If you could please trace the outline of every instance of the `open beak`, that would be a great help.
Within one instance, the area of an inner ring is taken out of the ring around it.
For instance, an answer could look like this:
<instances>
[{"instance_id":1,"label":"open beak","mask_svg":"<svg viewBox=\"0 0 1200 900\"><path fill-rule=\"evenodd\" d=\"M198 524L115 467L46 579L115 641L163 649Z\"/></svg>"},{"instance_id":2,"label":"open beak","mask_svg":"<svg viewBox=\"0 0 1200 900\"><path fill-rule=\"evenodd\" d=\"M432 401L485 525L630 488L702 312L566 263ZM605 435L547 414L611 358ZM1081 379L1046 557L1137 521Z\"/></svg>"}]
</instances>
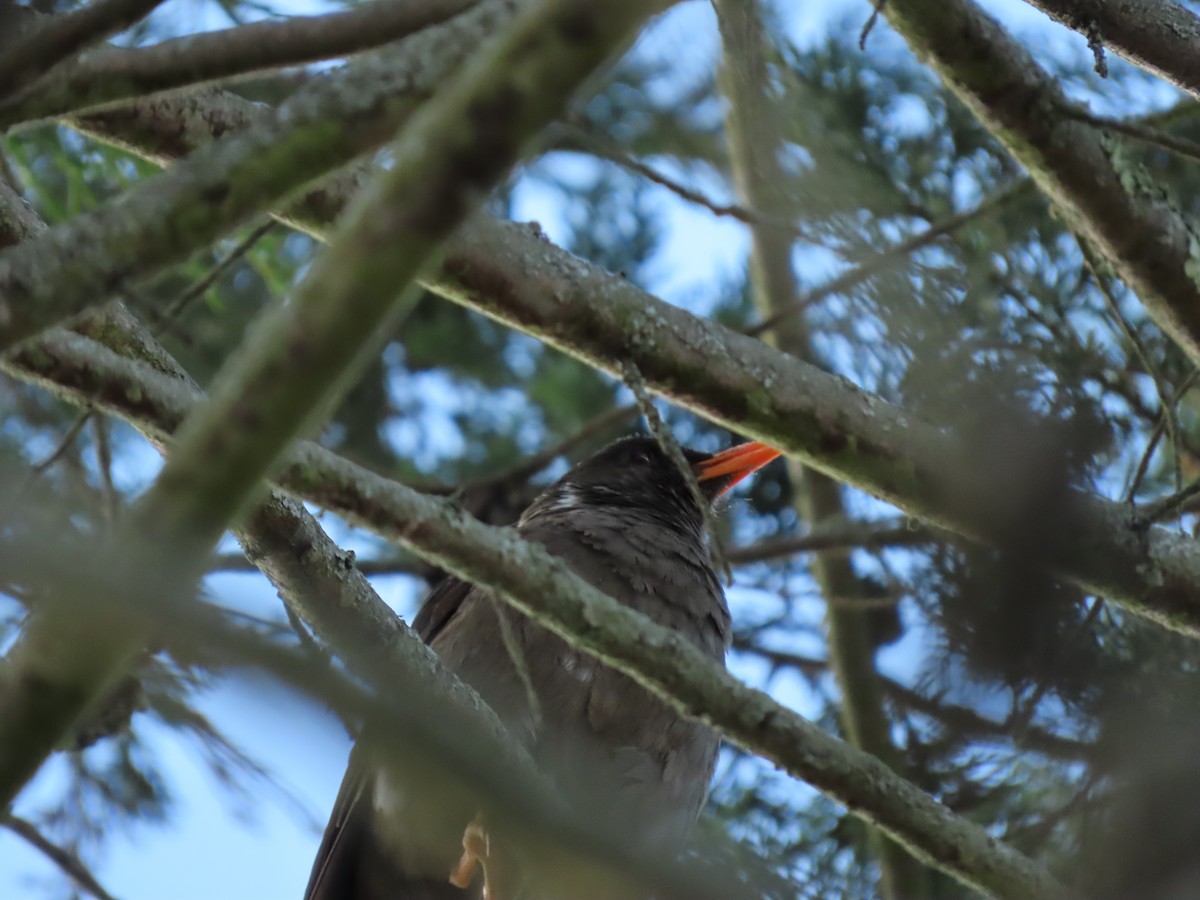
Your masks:
<instances>
[{"instance_id":1,"label":"open beak","mask_svg":"<svg viewBox=\"0 0 1200 900\"><path fill-rule=\"evenodd\" d=\"M759 442L746 442L715 454L693 465L698 481L702 483L720 479L712 496L720 496L742 480L780 456L780 452Z\"/></svg>"}]
</instances>

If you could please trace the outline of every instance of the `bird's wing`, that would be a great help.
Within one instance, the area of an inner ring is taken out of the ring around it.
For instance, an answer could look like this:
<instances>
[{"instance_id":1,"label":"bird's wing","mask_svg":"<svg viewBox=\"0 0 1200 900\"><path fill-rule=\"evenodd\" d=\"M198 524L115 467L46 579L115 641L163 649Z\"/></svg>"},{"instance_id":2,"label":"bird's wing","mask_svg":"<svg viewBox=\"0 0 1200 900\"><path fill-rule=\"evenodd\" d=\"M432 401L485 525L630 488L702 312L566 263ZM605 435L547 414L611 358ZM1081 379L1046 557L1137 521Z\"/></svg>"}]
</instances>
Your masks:
<instances>
[{"instance_id":1,"label":"bird's wing","mask_svg":"<svg viewBox=\"0 0 1200 900\"><path fill-rule=\"evenodd\" d=\"M469 894L450 885L444 876L437 878L409 878L393 863L394 856L381 847L375 824L374 794L375 774L357 746L351 754L347 769L317 853L304 898L310 900L464 900ZM413 628L426 643L431 642L451 620L471 589L470 585L454 577L447 577L432 591L413 622Z\"/></svg>"},{"instance_id":2,"label":"bird's wing","mask_svg":"<svg viewBox=\"0 0 1200 900\"><path fill-rule=\"evenodd\" d=\"M425 643L430 645L453 618L472 589L470 584L452 576L447 576L431 591L412 622L412 628Z\"/></svg>"}]
</instances>

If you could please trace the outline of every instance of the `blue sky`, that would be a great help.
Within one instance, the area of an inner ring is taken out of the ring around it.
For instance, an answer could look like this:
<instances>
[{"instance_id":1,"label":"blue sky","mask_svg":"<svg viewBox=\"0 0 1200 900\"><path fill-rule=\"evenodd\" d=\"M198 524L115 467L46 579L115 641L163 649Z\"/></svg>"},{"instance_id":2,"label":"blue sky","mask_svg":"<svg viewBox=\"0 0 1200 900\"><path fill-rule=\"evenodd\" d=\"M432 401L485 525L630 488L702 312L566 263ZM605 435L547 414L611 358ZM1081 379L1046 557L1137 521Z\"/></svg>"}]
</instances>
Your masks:
<instances>
[{"instance_id":1,"label":"blue sky","mask_svg":"<svg viewBox=\"0 0 1200 900\"><path fill-rule=\"evenodd\" d=\"M168 825L151 823L112 837L92 864L99 880L122 900L210 900L214 898L269 900L299 898L323 823L337 790L349 744L338 722L321 709L262 680L226 679L202 699L202 708L241 747L276 771L280 782L296 795L300 808L260 790L253 805L231 799L207 772L196 747L141 715L135 725L153 742L179 800ZM714 302L713 286L728 282L743 266L747 243L740 225L687 205L665 190L655 189L651 196L667 226L667 239L651 270L651 287L669 301L703 313ZM640 44L637 51L670 60L683 78L711 67L718 49L715 21L708 3L691 2L674 9ZM0 898L58 897L59 872L9 832L0 828ZM986 3L1042 57L1074 58L1087 53L1083 39L1062 29L1022 2ZM870 7L865 1L848 4L819 1L789 5L789 27L802 45L817 38L835 15L865 22ZM220 602L273 618L279 613L274 591L258 576L226 576L211 585ZM553 192L528 182L516 191L516 218L538 220L553 240L566 234L561 209ZM155 14L168 21L217 27L225 22L197 2L174 0ZM50 764L16 806L17 813L37 807L62 784L62 768ZM120 459L119 475L129 484L144 484L156 470L154 452L148 449ZM410 613L416 599L411 582L400 577L376 580L382 596L403 614ZM806 695L801 683L786 680L771 684L776 695L804 710ZM752 615L764 598L735 590L732 596L735 615ZM1161 106L1172 94L1157 87L1138 100L1140 104ZM758 683L765 675L759 667L735 662L737 672ZM817 256L797 263L817 267L816 277L837 261ZM867 51L888 43L882 22ZM903 669L903 651L884 663ZM581 163L566 158L553 164L568 168Z\"/></svg>"}]
</instances>

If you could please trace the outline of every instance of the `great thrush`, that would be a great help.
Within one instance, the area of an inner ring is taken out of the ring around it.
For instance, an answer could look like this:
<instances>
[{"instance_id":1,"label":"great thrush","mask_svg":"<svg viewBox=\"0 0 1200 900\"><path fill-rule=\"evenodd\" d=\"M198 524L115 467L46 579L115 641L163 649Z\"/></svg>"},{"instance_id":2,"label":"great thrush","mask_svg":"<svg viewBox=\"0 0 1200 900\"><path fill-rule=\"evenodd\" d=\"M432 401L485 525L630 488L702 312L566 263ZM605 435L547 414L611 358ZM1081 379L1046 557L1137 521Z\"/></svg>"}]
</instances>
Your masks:
<instances>
[{"instance_id":1,"label":"great thrush","mask_svg":"<svg viewBox=\"0 0 1200 900\"><path fill-rule=\"evenodd\" d=\"M548 773L567 800L590 817L600 816L645 847L673 855L681 850L706 797L719 743L713 730L685 718L641 686L466 582L448 576L433 590L413 622L414 629L460 677L475 688ZM686 637L714 661L723 662L731 637L731 622L720 581L712 568L705 532L706 515L689 480L652 437L634 436L617 441L574 467L533 501L518 521L519 534L564 560L576 573L618 601ZM512 900L487 865L486 839L478 822L460 824L464 854L452 839L431 850L419 824L387 816L402 796L371 763L359 739L314 864L305 900L466 900L483 895ZM715 454L683 450L705 504L712 504L732 486L780 454L752 441ZM457 888L470 880L476 856L485 864L485 885ZM500 614L508 621L508 641L501 638Z\"/></svg>"}]
</instances>

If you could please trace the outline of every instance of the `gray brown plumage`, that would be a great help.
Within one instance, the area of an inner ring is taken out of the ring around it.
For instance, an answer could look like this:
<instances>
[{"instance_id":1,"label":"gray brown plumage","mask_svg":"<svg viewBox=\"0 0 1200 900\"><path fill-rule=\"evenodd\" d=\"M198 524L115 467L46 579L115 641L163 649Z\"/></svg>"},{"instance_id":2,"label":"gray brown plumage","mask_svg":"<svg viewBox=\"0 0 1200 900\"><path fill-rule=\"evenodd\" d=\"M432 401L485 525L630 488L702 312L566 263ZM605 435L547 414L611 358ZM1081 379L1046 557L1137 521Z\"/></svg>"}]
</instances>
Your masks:
<instances>
[{"instance_id":1,"label":"gray brown plumage","mask_svg":"<svg viewBox=\"0 0 1200 900\"><path fill-rule=\"evenodd\" d=\"M719 742L712 730L684 718L640 686L475 588L449 577L430 594L412 627L460 677L477 689L517 739L527 746L571 802L637 836L640 845L675 854L682 846L704 802ZM565 560L576 573L618 601L689 638L712 659L723 662L731 637L730 616L705 543L704 515L682 473L649 437L622 439L572 469L534 501L518 522L520 534ZM417 873L376 808L388 792L356 748L315 861L305 900L466 900L478 894L448 884L449 865L439 859ZM748 444L716 455L685 451L707 503L778 454L758 444ZM498 615L505 615L534 689L541 724L500 632ZM460 848L450 842L444 859L455 860Z\"/></svg>"}]
</instances>

